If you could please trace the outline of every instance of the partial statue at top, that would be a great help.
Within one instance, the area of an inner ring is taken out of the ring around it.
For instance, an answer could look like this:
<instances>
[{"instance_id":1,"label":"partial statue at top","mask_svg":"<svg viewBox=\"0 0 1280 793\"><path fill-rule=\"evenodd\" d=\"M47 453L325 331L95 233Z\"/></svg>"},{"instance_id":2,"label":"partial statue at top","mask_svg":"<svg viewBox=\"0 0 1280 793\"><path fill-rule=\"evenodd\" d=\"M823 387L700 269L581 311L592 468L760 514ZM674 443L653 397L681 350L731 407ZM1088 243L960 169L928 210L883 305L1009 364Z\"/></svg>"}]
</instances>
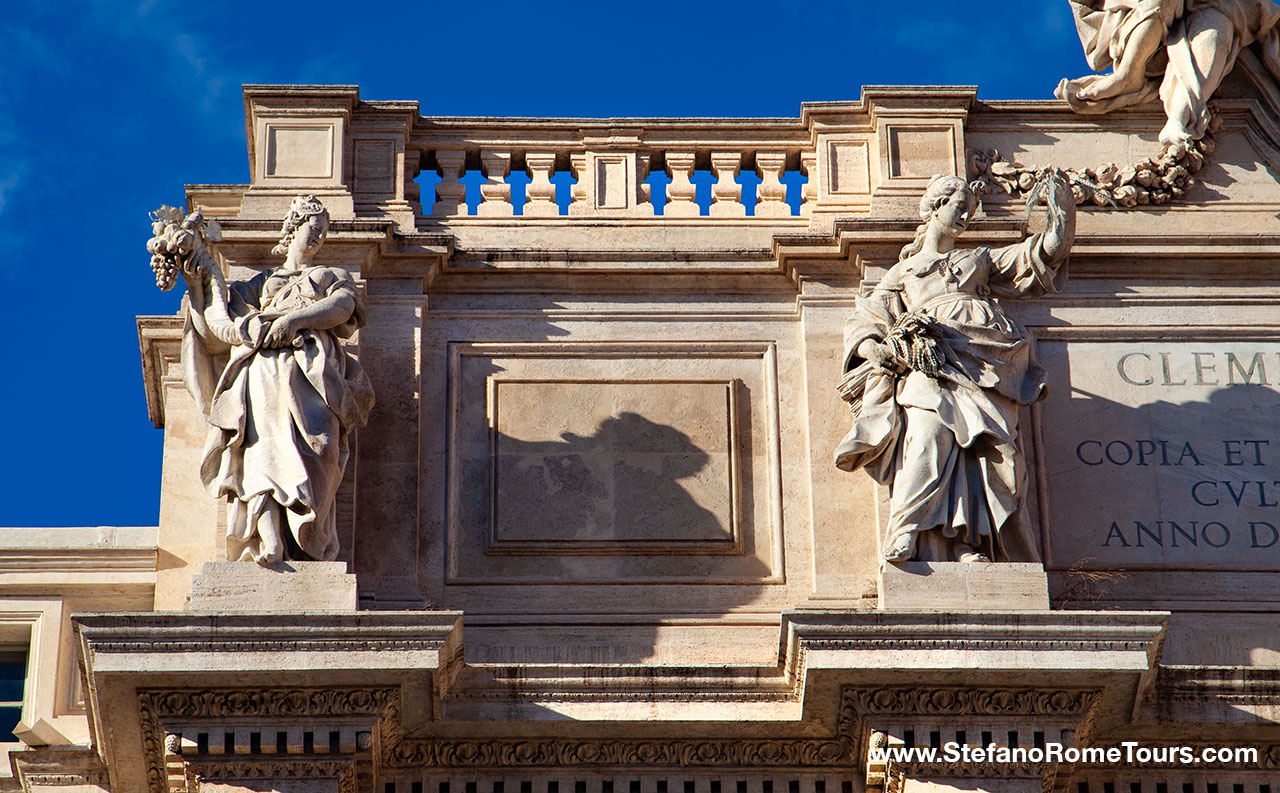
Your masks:
<instances>
[{"instance_id":1,"label":"partial statue at top","mask_svg":"<svg viewBox=\"0 0 1280 793\"><path fill-rule=\"evenodd\" d=\"M1031 529L1017 518L1025 489L1025 466L1017 447L1019 409L1040 399L1046 391L1045 371L1034 359L1027 330L1003 312L997 298L1033 297L1060 292L1066 281L1066 261L1075 234L1075 201L1066 179L1057 171L1045 175L1033 193L1048 203L1047 228L1012 246L957 249L954 243L977 209L977 198L965 180L949 176L935 176L919 203L922 224L898 261L869 293L860 295L845 329L843 393L855 415L853 427L836 449L835 464L846 471L862 468L890 490L890 516L882 554L887 561L1037 561L1040 553Z\"/></svg>"},{"instance_id":2,"label":"partial statue at top","mask_svg":"<svg viewBox=\"0 0 1280 793\"><path fill-rule=\"evenodd\" d=\"M266 565L283 560L334 560L339 550L334 501L349 455L349 433L365 424L375 396L359 364L340 345L365 323L362 299L354 280L344 269L312 265L312 259L324 241L329 227L329 213L314 196L296 197L283 224L281 240L272 253L286 255L283 265L246 280L227 283L205 244L215 239L199 212L188 216L169 206L157 211L149 248L160 288L171 288L179 271L189 290L182 346L182 366L186 385L211 426L199 475L210 494L227 500L230 556Z\"/></svg>"},{"instance_id":3,"label":"partial statue at top","mask_svg":"<svg viewBox=\"0 0 1280 793\"><path fill-rule=\"evenodd\" d=\"M1090 75L1074 80L1062 80L1055 93L1078 113L1104 113L1113 109L1162 99L1168 120L1159 136L1165 145L1183 145L1204 136L1211 115L1206 104L1234 66L1241 49L1257 42L1261 59L1273 75L1280 79L1280 4L1272 0L1069 0L1090 68L1099 72L1112 67L1111 74Z\"/></svg>"}]
</instances>

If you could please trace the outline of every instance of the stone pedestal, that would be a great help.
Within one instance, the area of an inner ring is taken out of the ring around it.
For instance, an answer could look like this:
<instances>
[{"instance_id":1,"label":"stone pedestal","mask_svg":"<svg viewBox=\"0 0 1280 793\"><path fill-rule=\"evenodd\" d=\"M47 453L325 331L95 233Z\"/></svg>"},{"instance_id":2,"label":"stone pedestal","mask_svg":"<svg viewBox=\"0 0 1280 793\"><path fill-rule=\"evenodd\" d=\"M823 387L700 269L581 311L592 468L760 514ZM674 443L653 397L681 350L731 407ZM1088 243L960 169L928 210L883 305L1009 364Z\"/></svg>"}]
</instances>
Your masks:
<instances>
[{"instance_id":1,"label":"stone pedestal","mask_svg":"<svg viewBox=\"0 0 1280 793\"><path fill-rule=\"evenodd\" d=\"M282 562L266 567L250 562L215 562L204 564L201 574L193 578L188 611L250 612L355 611L357 607L357 576L348 573L346 562Z\"/></svg>"},{"instance_id":2,"label":"stone pedestal","mask_svg":"<svg viewBox=\"0 0 1280 793\"><path fill-rule=\"evenodd\" d=\"M887 610L1003 611L1037 611L1049 609L1047 578L1042 565L1037 563L1011 563L907 562L882 564L879 577L879 608Z\"/></svg>"}]
</instances>

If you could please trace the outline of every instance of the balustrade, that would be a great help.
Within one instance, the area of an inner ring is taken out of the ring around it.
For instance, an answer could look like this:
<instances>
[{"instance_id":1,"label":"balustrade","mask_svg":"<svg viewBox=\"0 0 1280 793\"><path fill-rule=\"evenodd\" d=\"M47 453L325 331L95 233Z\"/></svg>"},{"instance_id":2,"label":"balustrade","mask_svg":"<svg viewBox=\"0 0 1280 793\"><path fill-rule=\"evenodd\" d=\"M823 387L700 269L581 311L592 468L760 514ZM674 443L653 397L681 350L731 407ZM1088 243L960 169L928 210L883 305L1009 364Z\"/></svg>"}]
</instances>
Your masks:
<instances>
[{"instance_id":1,"label":"balustrade","mask_svg":"<svg viewBox=\"0 0 1280 793\"><path fill-rule=\"evenodd\" d=\"M526 166L531 180L526 188L526 202L523 208L523 216L528 217L540 217L557 216L560 210L555 200L555 186L551 181L554 171L556 157L554 152L528 152L525 157Z\"/></svg>"},{"instance_id":2,"label":"balustrade","mask_svg":"<svg viewBox=\"0 0 1280 793\"><path fill-rule=\"evenodd\" d=\"M712 170L717 180L712 189L712 203L710 214L716 217L746 217L746 208L741 204L742 188L735 180L739 173L742 155L735 152L718 152L711 155Z\"/></svg>"},{"instance_id":3,"label":"balustrade","mask_svg":"<svg viewBox=\"0 0 1280 793\"><path fill-rule=\"evenodd\" d=\"M461 181L465 171L466 152L461 150L436 150L435 157L442 181L436 185L436 200L432 210L433 217L445 217L466 213L465 193L467 188Z\"/></svg>"},{"instance_id":4,"label":"balustrade","mask_svg":"<svg viewBox=\"0 0 1280 793\"><path fill-rule=\"evenodd\" d=\"M696 188L692 181L695 164L695 155L691 152L667 152L666 161L671 182L667 185L667 199L663 214L669 217L696 217L701 213L695 200Z\"/></svg>"},{"instance_id":5,"label":"balustrade","mask_svg":"<svg viewBox=\"0 0 1280 793\"><path fill-rule=\"evenodd\" d=\"M508 217L514 215L514 209L511 203L511 186L505 181L510 169L511 156L509 152L486 150L481 152L482 169L486 182L480 186L481 202L477 208L477 215L487 217Z\"/></svg>"},{"instance_id":6,"label":"balustrade","mask_svg":"<svg viewBox=\"0 0 1280 793\"><path fill-rule=\"evenodd\" d=\"M762 180L757 190L757 202L754 213L756 217L768 218L787 217L792 214L791 207L785 202L786 186L781 181L785 174L786 152L757 152L756 157L757 168Z\"/></svg>"},{"instance_id":7,"label":"balustrade","mask_svg":"<svg viewBox=\"0 0 1280 793\"><path fill-rule=\"evenodd\" d=\"M484 218L583 216L674 219L683 218L740 219L757 218L764 222L808 215L818 196L816 185L817 158L807 132L799 126L767 121L777 129L750 129L750 136L731 126L727 132L710 120L699 130L661 128L662 120L637 137L630 128L625 136L609 128L584 130L567 126L547 131L543 120L530 120L523 129L517 120L493 122L492 127L481 127L479 120L460 120L467 134L415 134L409 147L421 158L425 170L439 173L434 204L423 208L426 215L440 220L468 216L464 176L478 169L484 177L474 215ZM523 205L513 204L510 174L523 172L528 178ZM710 172L710 195L699 195L699 191L696 174ZM567 180L572 177L567 199L557 200L557 184ZM755 191L744 190L743 183L757 181L743 174L754 174L759 183ZM794 183L807 177L807 185Z\"/></svg>"}]
</instances>

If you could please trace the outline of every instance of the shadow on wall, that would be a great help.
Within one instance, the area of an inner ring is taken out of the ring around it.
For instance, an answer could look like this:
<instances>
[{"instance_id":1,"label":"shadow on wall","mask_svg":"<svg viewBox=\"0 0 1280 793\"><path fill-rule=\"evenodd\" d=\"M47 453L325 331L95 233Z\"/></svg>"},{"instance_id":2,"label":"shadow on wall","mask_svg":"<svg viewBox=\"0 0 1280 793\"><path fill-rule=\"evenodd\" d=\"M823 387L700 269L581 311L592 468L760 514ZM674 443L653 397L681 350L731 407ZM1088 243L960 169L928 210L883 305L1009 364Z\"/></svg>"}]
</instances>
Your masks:
<instances>
[{"instance_id":1,"label":"shadow on wall","mask_svg":"<svg viewBox=\"0 0 1280 793\"><path fill-rule=\"evenodd\" d=\"M698 501L720 501L705 491L728 481L728 453L713 456L700 448L683 432L630 411L602 421L590 437L564 431L559 441L525 441L498 434L495 446L496 519L502 538L636 546L655 541L672 543L731 540L731 528L725 519Z\"/></svg>"},{"instance_id":2,"label":"shadow on wall","mask_svg":"<svg viewBox=\"0 0 1280 793\"><path fill-rule=\"evenodd\" d=\"M694 441L707 433L655 421L634 410L624 410L596 420L592 433L563 431L557 439L527 440L494 431L489 478L489 520L467 521L457 526L459 532L489 533L477 561L497 576L532 594L522 607L516 590L501 587L499 612L518 607L548 617L521 616L519 622L538 625L532 638L527 626L509 637L515 647L496 635L477 635L468 654L489 662L639 663L653 658L661 626L652 614L714 617L755 601L772 570L757 554L751 532L750 478L735 470L730 448ZM546 612L535 594L547 584L557 587L557 608ZM592 615L580 626L559 617L573 614ZM737 454L751 453L743 440Z\"/></svg>"},{"instance_id":3,"label":"shadow on wall","mask_svg":"<svg viewBox=\"0 0 1280 793\"><path fill-rule=\"evenodd\" d=\"M1200 594L1213 597L1215 588L1226 605L1234 584L1221 572L1280 572L1280 392L1266 385L1238 383L1210 390L1202 400L1182 402L1156 400L1135 408L1076 387L1067 399L1048 403L1041 414L1044 448L1039 457L1047 475L1048 492L1042 495L1054 568L1065 572L1054 601L1072 600L1087 607L1136 574L1169 571L1200 571ZM1150 593L1152 600L1174 599L1159 582Z\"/></svg>"}]
</instances>

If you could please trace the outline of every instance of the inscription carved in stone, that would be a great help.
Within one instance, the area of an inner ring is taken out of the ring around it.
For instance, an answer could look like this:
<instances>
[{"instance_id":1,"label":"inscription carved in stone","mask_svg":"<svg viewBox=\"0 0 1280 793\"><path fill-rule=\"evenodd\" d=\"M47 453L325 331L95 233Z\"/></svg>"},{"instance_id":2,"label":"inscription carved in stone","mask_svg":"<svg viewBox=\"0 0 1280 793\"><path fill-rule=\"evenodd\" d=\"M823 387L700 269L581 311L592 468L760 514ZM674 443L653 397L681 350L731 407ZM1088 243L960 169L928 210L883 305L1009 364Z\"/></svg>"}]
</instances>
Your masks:
<instances>
[{"instance_id":1,"label":"inscription carved in stone","mask_svg":"<svg viewBox=\"0 0 1280 793\"><path fill-rule=\"evenodd\" d=\"M1280 409L1280 346L1272 343L1205 339L1193 341L1047 341L1039 348L1052 375L1072 388L1055 394L1041 406L1045 472L1054 485L1047 498L1051 540L1056 564L1070 564L1087 557L1090 566L1280 570L1280 437L1274 437L1274 417Z\"/></svg>"}]
</instances>

